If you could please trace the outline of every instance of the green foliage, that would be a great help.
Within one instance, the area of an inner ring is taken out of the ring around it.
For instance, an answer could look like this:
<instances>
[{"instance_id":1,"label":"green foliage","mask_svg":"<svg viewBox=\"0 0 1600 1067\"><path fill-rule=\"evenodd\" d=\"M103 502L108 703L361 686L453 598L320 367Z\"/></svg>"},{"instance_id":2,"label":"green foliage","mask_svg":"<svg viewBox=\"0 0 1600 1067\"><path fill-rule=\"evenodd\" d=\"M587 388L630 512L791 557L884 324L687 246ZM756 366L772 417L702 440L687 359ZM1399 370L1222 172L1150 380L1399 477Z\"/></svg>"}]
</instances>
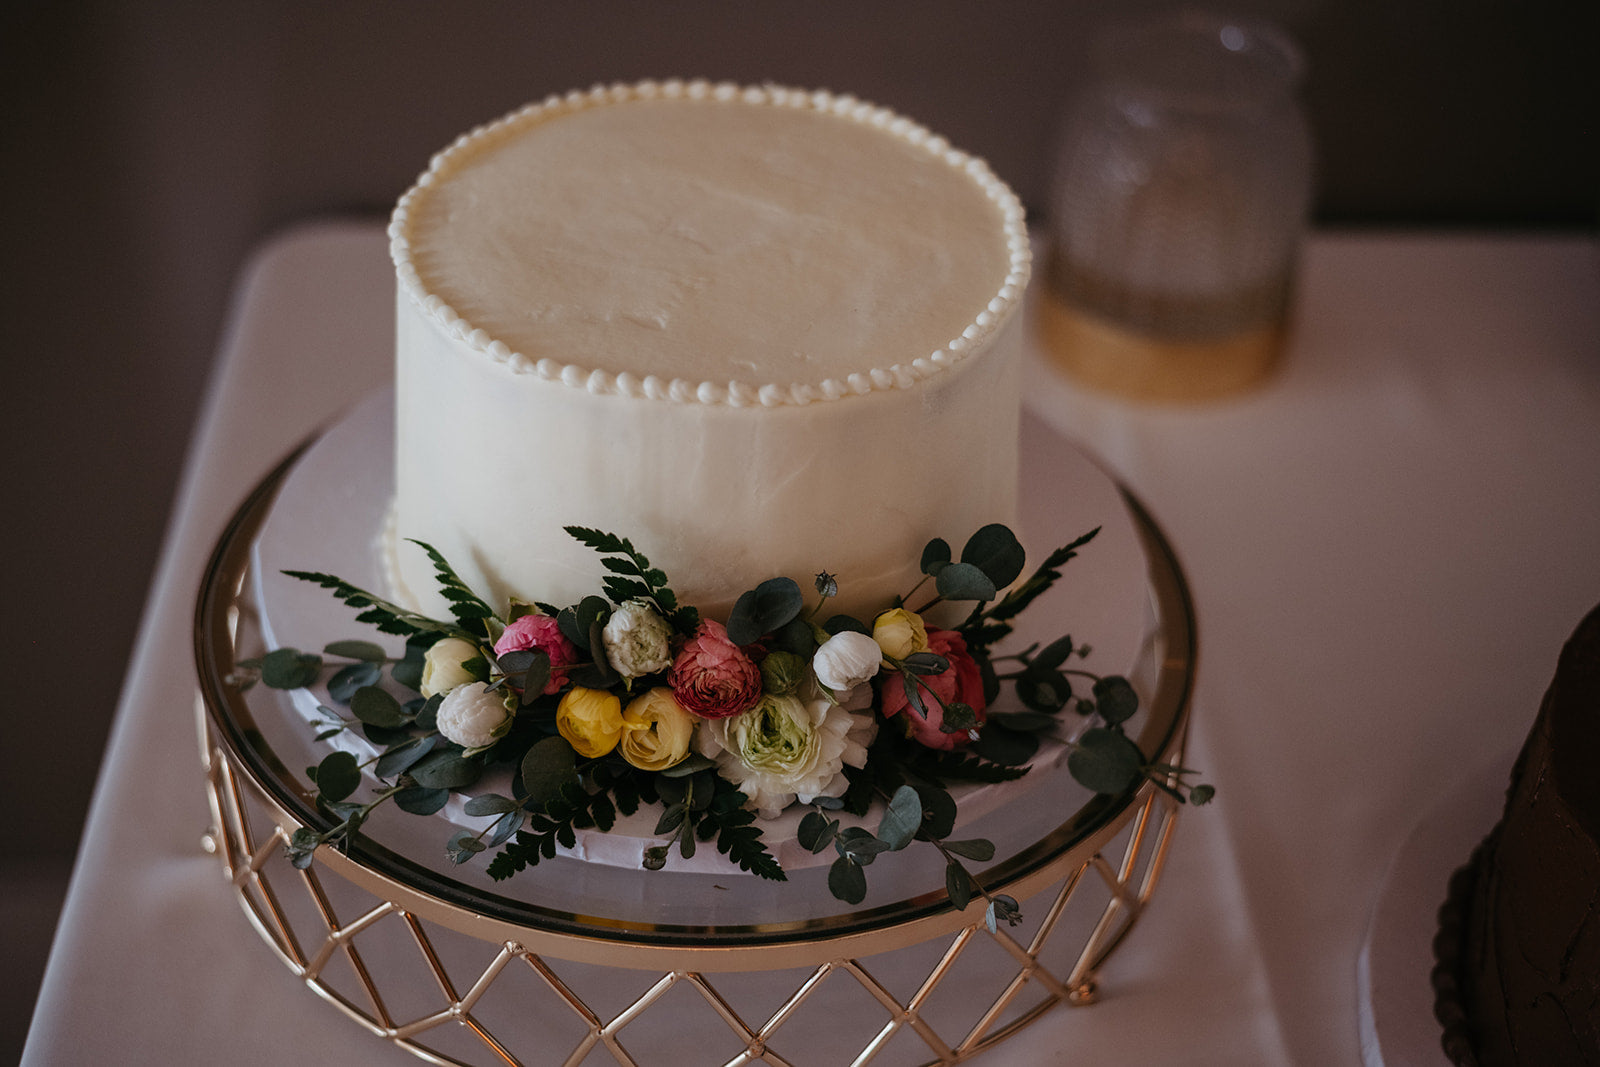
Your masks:
<instances>
[{"instance_id":1,"label":"green foliage","mask_svg":"<svg viewBox=\"0 0 1600 1067\"><path fill-rule=\"evenodd\" d=\"M1010 590L993 606L985 609L981 606L958 628L963 634L970 650L976 654L985 651L996 642L1010 635L1014 627L1012 621L1040 595L1049 589L1060 577L1061 568L1099 533L1098 527L1051 553L1030 577Z\"/></svg>"},{"instance_id":2,"label":"green foliage","mask_svg":"<svg viewBox=\"0 0 1600 1067\"><path fill-rule=\"evenodd\" d=\"M574 538L602 555L602 566L611 573L603 579L602 586L613 603L620 604L630 599L647 599L653 601L658 611L680 634L692 635L699 626L698 611L692 607L679 605L677 598L670 588L665 573L651 566L647 558L635 549L628 539L600 531L577 526L566 526L565 531Z\"/></svg>"},{"instance_id":3,"label":"green foliage","mask_svg":"<svg viewBox=\"0 0 1600 1067\"><path fill-rule=\"evenodd\" d=\"M1003 588L1013 582L1021 573L1025 564L1025 552L1011 530L1003 524L990 524L973 533L963 548L961 563L975 568L985 575L996 589Z\"/></svg>"},{"instance_id":4,"label":"green foliage","mask_svg":"<svg viewBox=\"0 0 1600 1067\"><path fill-rule=\"evenodd\" d=\"M936 588L940 596L948 600L991 601L997 594L996 584L977 566L964 562L950 563L940 569L936 578Z\"/></svg>"},{"instance_id":5,"label":"green foliage","mask_svg":"<svg viewBox=\"0 0 1600 1067\"><path fill-rule=\"evenodd\" d=\"M449 604L452 615L462 631L479 638L491 638L495 636L489 623L496 618L493 609L475 594L434 547L424 542L411 540L424 550L433 565L440 592Z\"/></svg>"},{"instance_id":6,"label":"green foliage","mask_svg":"<svg viewBox=\"0 0 1600 1067\"><path fill-rule=\"evenodd\" d=\"M375 626L380 632L399 635L460 633L458 628L396 605L335 576L317 572L283 571L288 576L313 583L330 590L349 607L361 609L355 621ZM470 632L459 634L469 638L478 636Z\"/></svg>"},{"instance_id":7,"label":"green foliage","mask_svg":"<svg viewBox=\"0 0 1600 1067\"><path fill-rule=\"evenodd\" d=\"M730 640L737 645L747 645L784 626L798 617L804 606L804 598L797 584L785 576L766 580L753 590L746 591L737 600L727 621L727 632Z\"/></svg>"},{"instance_id":8,"label":"green foliage","mask_svg":"<svg viewBox=\"0 0 1600 1067\"><path fill-rule=\"evenodd\" d=\"M1115 794L1126 790L1140 774L1144 759L1137 746L1119 730L1106 727L1094 727L1084 732L1068 756L1068 770L1079 783L1099 793Z\"/></svg>"},{"instance_id":9,"label":"green foliage","mask_svg":"<svg viewBox=\"0 0 1600 1067\"><path fill-rule=\"evenodd\" d=\"M295 689L313 685L323 667L321 657L313 653L303 653L293 648L281 648L268 653L260 662L261 680L263 684L275 689Z\"/></svg>"}]
</instances>

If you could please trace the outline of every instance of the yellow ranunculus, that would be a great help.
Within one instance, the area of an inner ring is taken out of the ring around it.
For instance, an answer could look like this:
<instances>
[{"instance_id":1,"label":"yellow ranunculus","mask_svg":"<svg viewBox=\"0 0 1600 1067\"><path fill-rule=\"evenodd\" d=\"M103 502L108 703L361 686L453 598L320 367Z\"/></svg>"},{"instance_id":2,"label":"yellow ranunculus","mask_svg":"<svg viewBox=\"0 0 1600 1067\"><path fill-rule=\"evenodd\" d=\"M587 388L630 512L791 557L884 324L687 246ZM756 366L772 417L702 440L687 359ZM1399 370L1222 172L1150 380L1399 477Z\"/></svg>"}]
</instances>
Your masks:
<instances>
[{"instance_id":1,"label":"yellow ranunculus","mask_svg":"<svg viewBox=\"0 0 1600 1067\"><path fill-rule=\"evenodd\" d=\"M919 615L903 608L896 608L881 613L874 621L872 636L888 659L903 660L917 652L926 651L929 647L925 626Z\"/></svg>"},{"instance_id":2,"label":"yellow ranunculus","mask_svg":"<svg viewBox=\"0 0 1600 1067\"><path fill-rule=\"evenodd\" d=\"M694 717L677 703L670 688L656 686L631 701L622 715L623 733L620 744L621 755L629 764L646 771L661 771L680 763L688 753L695 726Z\"/></svg>"},{"instance_id":3,"label":"yellow ranunculus","mask_svg":"<svg viewBox=\"0 0 1600 1067\"><path fill-rule=\"evenodd\" d=\"M559 734L570 743L579 755L588 758L604 756L617 746L623 731L623 722L620 698L606 691L575 686L561 698L556 711L556 723Z\"/></svg>"}]
</instances>

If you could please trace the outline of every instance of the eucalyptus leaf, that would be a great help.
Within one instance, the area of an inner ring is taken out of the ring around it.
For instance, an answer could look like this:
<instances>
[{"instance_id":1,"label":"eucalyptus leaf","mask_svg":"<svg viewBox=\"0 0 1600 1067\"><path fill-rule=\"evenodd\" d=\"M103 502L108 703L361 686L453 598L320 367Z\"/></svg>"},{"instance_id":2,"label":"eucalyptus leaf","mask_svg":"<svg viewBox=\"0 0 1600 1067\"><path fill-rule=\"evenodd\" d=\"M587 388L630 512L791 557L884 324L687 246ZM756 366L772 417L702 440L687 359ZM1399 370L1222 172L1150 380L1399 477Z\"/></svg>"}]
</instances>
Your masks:
<instances>
[{"instance_id":1,"label":"eucalyptus leaf","mask_svg":"<svg viewBox=\"0 0 1600 1067\"><path fill-rule=\"evenodd\" d=\"M403 789L396 792L393 799L397 807L410 814L423 816L435 814L445 806L450 796L450 790L442 788L426 788L418 786Z\"/></svg>"},{"instance_id":2,"label":"eucalyptus leaf","mask_svg":"<svg viewBox=\"0 0 1600 1067\"><path fill-rule=\"evenodd\" d=\"M850 904L858 904L866 897L867 885L866 878L861 866L846 856L842 856L831 865L828 876L828 885L830 892L835 898Z\"/></svg>"},{"instance_id":3,"label":"eucalyptus leaf","mask_svg":"<svg viewBox=\"0 0 1600 1067\"><path fill-rule=\"evenodd\" d=\"M385 650L374 642L361 640L342 640L327 644L324 648L324 654L363 661L374 664L383 664L387 658Z\"/></svg>"},{"instance_id":4,"label":"eucalyptus leaf","mask_svg":"<svg viewBox=\"0 0 1600 1067\"><path fill-rule=\"evenodd\" d=\"M961 702L951 701L943 706L940 725L941 733L965 733L977 727L980 721L974 709L969 705Z\"/></svg>"},{"instance_id":5,"label":"eucalyptus leaf","mask_svg":"<svg viewBox=\"0 0 1600 1067\"><path fill-rule=\"evenodd\" d=\"M427 699L416 713L414 723L417 728L425 730L433 730L437 728L437 711L443 700L445 694L439 693Z\"/></svg>"},{"instance_id":6,"label":"eucalyptus leaf","mask_svg":"<svg viewBox=\"0 0 1600 1067\"><path fill-rule=\"evenodd\" d=\"M952 551L950 545L941 538L934 538L927 543L923 550L920 561L920 572L927 575L936 575L938 571L951 562L952 558Z\"/></svg>"},{"instance_id":7,"label":"eucalyptus leaf","mask_svg":"<svg viewBox=\"0 0 1600 1067\"><path fill-rule=\"evenodd\" d=\"M997 722L991 722L980 732L978 740L971 745L971 751L993 762L1012 767L1023 765L1037 753L1040 741L1036 734L1008 729Z\"/></svg>"},{"instance_id":8,"label":"eucalyptus leaf","mask_svg":"<svg viewBox=\"0 0 1600 1067\"><path fill-rule=\"evenodd\" d=\"M729 639L736 645L747 645L776 630L798 617L804 606L804 597L797 584L791 578L780 577L767 580L738 598L726 624Z\"/></svg>"},{"instance_id":9,"label":"eucalyptus leaf","mask_svg":"<svg viewBox=\"0 0 1600 1067\"><path fill-rule=\"evenodd\" d=\"M957 814L957 803L947 790L933 784L919 784L916 789L922 809L922 831L928 837L941 840L952 832Z\"/></svg>"},{"instance_id":10,"label":"eucalyptus leaf","mask_svg":"<svg viewBox=\"0 0 1600 1067\"><path fill-rule=\"evenodd\" d=\"M669 777L663 775L658 777L655 784L657 793L661 801L665 804L685 804L689 797L690 782L693 776Z\"/></svg>"},{"instance_id":11,"label":"eucalyptus leaf","mask_svg":"<svg viewBox=\"0 0 1600 1067\"><path fill-rule=\"evenodd\" d=\"M521 826L526 816L524 812L517 810L505 813L493 824L488 835L484 839L485 847L492 848L500 846L512 837Z\"/></svg>"},{"instance_id":12,"label":"eucalyptus leaf","mask_svg":"<svg viewBox=\"0 0 1600 1067\"><path fill-rule=\"evenodd\" d=\"M988 715L988 722L1010 730L1027 733L1034 733L1048 730L1059 723L1055 715L1040 711L1024 711L1022 712L993 712Z\"/></svg>"},{"instance_id":13,"label":"eucalyptus leaf","mask_svg":"<svg viewBox=\"0 0 1600 1067\"><path fill-rule=\"evenodd\" d=\"M659 772L660 776L668 778L682 778L717 767L715 761L698 753L691 753L683 760L669 768Z\"/></svg>"},{"instance_id":14,"label":"eucalyptus leaf","mask_svg":"<svg viewBox=\"0 0 1600 1067\"><path fill-rule=\"evenodd\" d=\"M944 657L929 651L913 652L900 662L903 667L915 674L926 675L935 675L944 673L950 666L949 661Z\"/></svg>"},{"instance_id":15,"label":"eucalyptus leaf","mask_svg":"<svg viewBox=\"0 0 1600 1067\"><path fill-rule=\"evenodd\" d=\"M946 890L955 909L959 911L965 910L971 898L971 880L967 872L959 863L952 860L946 864L945 877Z\"/></svg>"},{"instance_id":16,"label":"eucalyptus leaf","mask_svg":"<svg viewBox=\"0 0 1600 1067\"><path fill-rule=\"evenodd\" d=\"M902 849L912 841L922 824L922 805L915 789L908 785L901 785L892 795L879 826L877 836L892 852Z\"/></svg>"},{"instance_id":17,"label":"eucalyptus leaf","mask_svg":"<svg viewBox=\"0 0 1600 1067\"><path fill-rule=\"evenodd\" d=\"M947 600L963 600L990 601L997 595L997 587L993 580L978 567L965 561L951 564L940 570L936 578L936 587L939 594Z\"/></svg>"},{"instance_id":18,"label":"eucalyptus leaf","mask_svg":"<svg viewBox=\"0 0 1600 1067\"><path fill-rule=\"evenodd\" d=\"M839 824L837 820L830 819L818 812L810 811L802 818L797 831L797 841L812 854L821 853L831 843L838 830Z\"/></svg>"},{"instance_id":19,"label":"eucalyptus leaf","mask_svg":"<svg viewBox=\"0 0 1600 1067\"><path fill-rule=\"evenodd\" d=\"M465 815L474 816L499 815L519 810L519 806L515 800L501 795L491 793L475 796L465 801L463 808Z\"/></svg>"},{"instance_id":20,"label":"eucalyptus leaf","mask_svg":"<svg viewBox=\"0 0 1600 1067\"><path fill-rule=\"evenodd\" d=\"M1027 707L1038 712L1052 713L1061 709L1073 696L1071 683L1065 675L1055 670L1030 668L1015 680L1015 690L1018 696Z\"/></svg>"},{"instance_id":21,"label":"eucalyptus leaf","mask_svg":"<svg viewBox=\"0 0 1600 1067\"><path fill-rule=\"evenodd\" d=\"M1025 551L1009 528L997 523L985 526L972 535L963 548L961 562L976 567L986 575L996 588L1006 587L1020 576L1026 561Z\"/></svg>"},{"instance_id":22,"label":"eucalyptus leaf","mask_svg":"<svg viewBox=\"0 0 1600 1067\"><path fill-rule=\"evenodd\" d=\"M433 750L439 741L438 735L430 735L394 746L381 755L375 767L375 773L379 778L388 779L405 772Z\"/></svg>"},{"instance_id":23,"label":"eucalyptus leaf","mask_svg":"<svg viewBox=\"0 0 1600 1067\"><path fill-rule=\"evenodd\" d=\"M969 839L956 841L944 841L943 845L946 850L957 855L979 862L986 862L992 859L995 853L994 843L986 839Z\"/></svg>"},{"instance_id":24,"label":"eucalyptus leaf","mask_svg":"<svg viewBox=\"0 0 1600 1067\"><path fill-rule=\"evenodd\" d=\"M664 835L669 834L678 829L683 823L687 815L687 809L682 802L672 804L665 808L654 829L653 833L657 835Z\"/></svg>"},{"instance_id":25,"label":"eucalyptus leaf","mask_svg":"<svg viewBox=\"0 0 1600 1067\"><path fill-rule=\"evenodd\" d=\"M395 682L411 690L420 690L421 680L425 666L425 649L418 645L408 642L405 656L392 665L390 673Z\"/></svg>"},{"instance_id":26,"label":"eucalyptus leaf","mask_svg":"<svg viewBox=\"0 0 1600 1067\"><path fill-rule=\"evenodd\" d=\"M1020 907L1014 899L1002 894L992 898L986 911L985 920L988 930L992 933L997 932L998 924L1001 920L1009 926L1015 926L1021 919Z\"/></svg>"},{"instance_id":27,"label":"eucalyptus leaf","mask_svg":"<svg viewBox=\"0 0 1600 1067\"><path fill-rule=\"evenodd\" d=\"M261 659L261 680L263 684L275 689L296 689L312 685L320 673L322 665L321 657L312 653L303 653L293 648L279 648L268 653Z\"/></svg>"},{"instance_id":28,"label":"eucalyptus leaf","mask_svg":"<svg viewBox=\"0 0 1600 1067\"><path fill-rule=\"evenodd\" d=\"M453 863L460 864L468 861L475 854L485 850L486 846L479 840L474 832L469 830L461 830L454 834L449 840L446 847L446 854Z\"/></svg>"},{"instance_id":29,"label":"eucalyptus leaf","mask_svg":"<svg viewBox=\"0 0 1600 1067\"><path fill-rule=\"evenodd\" d=\"M361 734L375 746L386 749L410 739L412 735L406 727L399 728L381 727L368 724L361 724Z\"/></svg>"},{"instance_id":30,"label":"eucalyptus leaf","mask_svg":"<svg viewBox=\"0 0 1600 1067\"><path fill-rule=\"evenodd\" d=\"M336 750L323 758L317 766L315 778L320 799L329 803L341 801L352 794L359 786L361 777L356 758L350 753Z\"/></svg>"},{"instance_id":31,"label":"eucalyptus leaf","mask_svg":"<svg viewBox=\"0 0 1600 1067\"><path fill-rule=\"evenodd\" d=\"M1099 716L1108 724L1117 724L1125 721L1135 714L1139 705L1137 693L1124 676L1109 676L1097 680L1092 688Z\"/></svg>"},{"instance_id":32,"label":"eucalyptus leaf","mask_svg":"<svg viewBox=\"0 0 1600 1067\"><path fill-rule=\"evenodd\" d=\"M594 651L593 637L596 627L603 627L611 612L610 604L602 597L591 595L583 598L575 609L577 628L584 638L584 642L580 647Z\"/></svg>"},{"instance_id":33,"label":"eucalyptus leaf","mask_svg":"<svg viewBox=\"0 0 1600 1067\"><path fill-rule=\"evenodd\" d=\"M1068 756L1068 768L1074 779L1087 788L1099 793L1116 794L1126 790L1139 775L1143 757L1136 745L1119 731L1096 726L1084 732Z\"/></svg>"},{"instance_id":34,"label":"eucalyptus leaf","mask_svg":"<svg viewBox=\"0 0 1600 1067\"><path fill-rule=\"evenodd\" d=\"M385 729L399 729L407 724L407 717L396 698L376 685L367 685L356 690L350 698L350 707L353 714L363 723Z\"/></svg>"},{"instance_id":35,"label":"eucalyptus leaf","mask_svg":"<svg viewBox=\"0 0 1600 1067\"><path fill-rule=\"evenodd\" d=\"M1215 794L1215 788L1208 784L1200 784L1192 787L1189 792L1188 801L1197 806L1205 805L1213 799Z\"/></svg>"},{"instance_id":36,"label":"eucalyptus leaf","mask_svg":"<svg viewBox=\"0 0 1600 1067\"><path fill-rule=\"evenodd\" d=\"M769 652L788 652L809 662L817 647L818 643L811 625L803 619L796 618L773 632L772 641L768 644Z\"/></svg>"},{"instance_id":37,"label":"eucalyptus leaf","mask_svg":"<svg viewBox=\"0 0 1600 1067\"><path fill-rule=\"evenodd\" d=\"M365 660L347 665L336 672L328 682L328 692L336 702L348 704L358 690L365 687L377 685L381 680L381 666Z\"/></svg>"},{"instance_id":38,"label":"eucalyptus leaf","mask_svg":"<svg viewBox=\"0 0 1600 1067\"><path fill-rule=\"evenodd\" d=\"M872 632L871 627L851 616L844 614L834 614L823 625L822 629L831 636L843 632L849 631L861 633L870 636Z\"/></svg>"},{"instance_id":39,"label":"eucalyptus leaf","mask_svg":"<svg viewBox=\"0 0 1600 1067\"><path fill-rule=\"evenodd\" d=\"M840 831L834 841L835 847L842 857L864 866L871 863L880 853L888 850L889 846L861 827L849 827Z\"/></svg>"},{"instance_id":40,"label":"eucalyptus leaf","mask_svg":"<svg viewBox=\"0 0 1600 1067\"><path fill-rule=\"evenodd\" d=\"M531 806L542 808L550 801L559 797L562 787L580 783L576 768L576 752L564 738L557 736L543 739L532 745L524 756L520 766L523 788L527 792Z\"/></svg>"},{"instance_id":41,"label":"eucalyptus leaf","mask_svg":"<svg viewBox=\"0 0 1600 1067\"><path fill-rule=\"evenodd\" d=\"M501 671L508 676L512 676L526 672L533 664L541 653L534 649L516 649L497 655L497 663Z\"/></svg>"},{"instance_id":42,"label":"eucalyptus leaf","mask_svg":"<svg viewBox=\"0 0 1600 1067\"><path fill-rule=\"evenodd\" d=\"M1029 665L1029 670L1054 670L1067 660L1075 649L1073 639L1068 635L1055 640L1038 652L1032 659Z\"/></svg>"},{"instance_id":43,"label":"eucalyptus leaf","mask_svg":"<svg viewBox=\"0 0 1600 1067\"><path fill-rule=\"evenodd\" d=\"M454 751L444 750L430 753L410 769L409 775L416 784L428 788L458 789L473 784L482 773L482 764L480 760L467 758Z\"/></svg>"}]
</instances>

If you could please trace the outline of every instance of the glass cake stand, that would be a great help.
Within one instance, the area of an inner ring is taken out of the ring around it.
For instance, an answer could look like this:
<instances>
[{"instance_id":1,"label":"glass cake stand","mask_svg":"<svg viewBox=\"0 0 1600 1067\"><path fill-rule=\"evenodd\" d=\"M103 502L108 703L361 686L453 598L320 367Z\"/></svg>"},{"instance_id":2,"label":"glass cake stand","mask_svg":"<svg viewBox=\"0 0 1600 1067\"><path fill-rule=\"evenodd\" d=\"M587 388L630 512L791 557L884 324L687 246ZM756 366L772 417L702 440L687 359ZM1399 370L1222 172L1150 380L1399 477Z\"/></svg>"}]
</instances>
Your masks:
<instances>
[{"instance_id":1,"label":"glass cake stand","mask_svg":"<svg viewBox=\"0 0 1600 1067\"><path fill-rule=\"evenodd\" d=\"M789 871L788 883L767 882L729 868L723 873L652 872L558 857L495 884L479 862L454 867L443 857L449 824L378 809L349 854L324 846L304 872L290 865L283 846L297 828L328 829L306 771L326 753L280 691L231 684L237 663L267 650L254 580L257 540L278 494L305 454L303 448L267 477L245 500L222 535L205 574L196 613L197 707L212 820L205 842L218 856L247 916L272 950L307 986L365 1029L433 1063L954 1064L996 1044L1057 1004L1093 1003L1098 972L1135 923L1156 886L1180 805L1149 781L1116 796L1089 794L1062 772L1027 776L1027 792L958 833L996 841L995 860L972 873L987 890L1022 902L1023 922L988 930L981 895L959 912L944 893L943 860L926 846L882 857L868 870L871 893L859 907L840 903L826 890L826 865ZM1144 705L1128 731L1151 760L1179 765L1197 656L1193 607L1174 553L1139 503L1119 488L1146 564L1151 624L1135 682ZM329 611L349 613L329 596Z\"/></svg>"}]
</instances>

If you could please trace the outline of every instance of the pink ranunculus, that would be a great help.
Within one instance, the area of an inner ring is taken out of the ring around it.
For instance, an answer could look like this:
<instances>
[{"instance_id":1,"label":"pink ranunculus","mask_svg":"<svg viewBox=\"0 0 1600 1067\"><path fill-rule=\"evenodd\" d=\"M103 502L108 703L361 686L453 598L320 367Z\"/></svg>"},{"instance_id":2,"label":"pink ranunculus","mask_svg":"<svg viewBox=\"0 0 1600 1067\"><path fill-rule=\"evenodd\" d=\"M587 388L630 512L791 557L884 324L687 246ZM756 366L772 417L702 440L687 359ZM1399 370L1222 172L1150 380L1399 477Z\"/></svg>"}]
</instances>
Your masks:
<instances>
[{"instance_id":1,"label":"pink ranunculus","mask_svg":"<svg viewBox=\"0 0 1600 1067\"><path fill-rule=\"evenodd\" d=\"M903 677L897 672L884 680L881 689L881 710L885 718L904 713L910 736L926 747L945 751L964 745L970 740L966 732L942 732L943 704L958 702L972 707L980 723L985 719L986 705L981 674L962 637L956 631L930 629L927 632L929 651L944 657L950 666L941 674L920 676L920 681L926 684L918 694L926 715L919 713L908 701Z\"/></svg>"},{"instance_id":2,"label":"pink ranunculus","mask_svg":"<svg viewBox=\"0 0 1600 1067\"><path fill-rule=\"evenodd\" d=\"M709 619L702 622L694 637L687 642L675 658L668 674L668 682L679 705L702 718L715 719L737 715L754 706L763 694L760 667L729 639L723 625Z\"/></svg>"},{"instance_id":3,"label":"pink ranunculus","mask_svg":"<svg viewBox=\"0 0 1600 1067\"><path fill-rule=\"evenodd\" d=\"M514 651L532 649L543 651L550 659L551 675L543 691L546 695L556 694L565 686L567 679L566 669L582 660L581 653L560 631L556 618L542 614L527 614L510 623L494 646L494 651L497 656Z\"/></svg>"}]
</instances>

